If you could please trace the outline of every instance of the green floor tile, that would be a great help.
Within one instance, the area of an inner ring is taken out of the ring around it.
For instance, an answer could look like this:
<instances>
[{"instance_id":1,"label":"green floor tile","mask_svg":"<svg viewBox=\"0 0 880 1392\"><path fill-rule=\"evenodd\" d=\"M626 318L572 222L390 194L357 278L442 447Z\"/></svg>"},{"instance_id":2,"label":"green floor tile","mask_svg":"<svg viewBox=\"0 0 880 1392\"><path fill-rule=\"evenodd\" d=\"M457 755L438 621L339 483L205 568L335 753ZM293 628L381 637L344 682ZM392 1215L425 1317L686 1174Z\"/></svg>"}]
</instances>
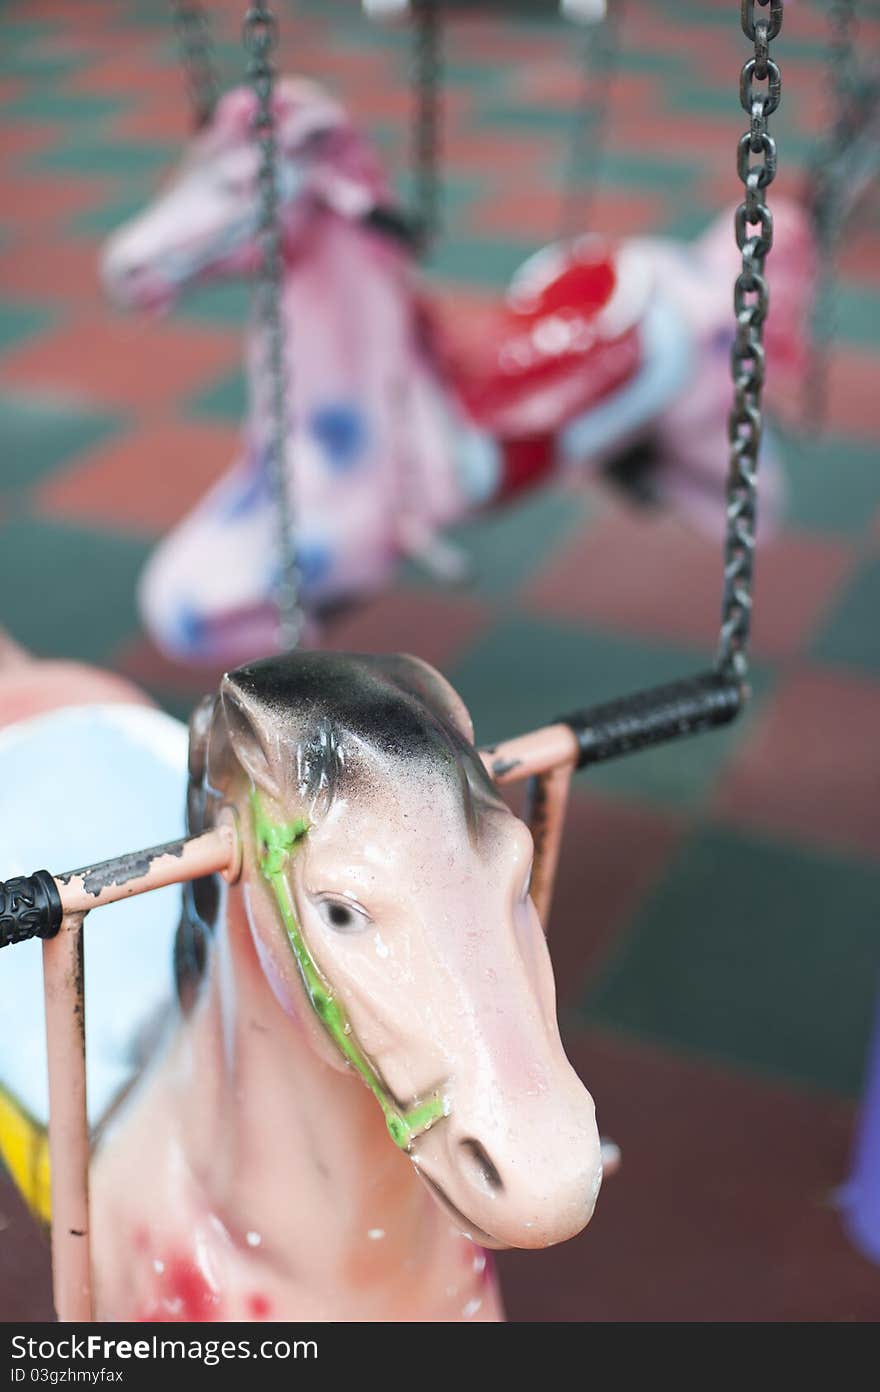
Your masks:
<instances>
[{"instance_id":1,"label":"green floor tile","mask_svg":"<svg viewBox=\"0 0 880 1392\"><path fill-rule=\"evenodd\" d=\"M508 236L492 240L472 235L454 228L446 228L430 258L429 271L439 278L486 287L504 288L523 261L537 249L535 238L518 239ZM555 206L548 211L548 238L552 238L557 231L558 213Z\"/></svg>"},{"instance_id":2,"label":"green floor tile","mask_svg":"<svg viewBox=\"0 0 880 1392\"><path fill-rule=\"evenodd\" d=\"M0 297L0 354L15 347L48 328L56 320L56 315L48 306Z\"/></svg>"},{"instance_id":3,"label":"green floor tile","mask_svg":"<svg viewBox=\"0 0 880 1392\"><path fill-rule=\"evenodd\" d=\"M65 53L45 47L37 39L25 45L16 44L11 37L9 21L3 18L3 43L2 50L5 56L0 66L0 75L31 80L37 92L45 91L66 78L87 68L91 57L86 53Z\"/></svg>"},{"instance_id":4,"label":"green floor tile","mask_svg":"<svg viewBox=\"0 0 880 1392\"><path fill-rule=\"evenodd\" d=\"M514 598L516 591L546 559L548 553L563 545L569 536L583 523L589 505L584 495L565 489L547 488L527 497L522 503L461 525L448 533L450 539L465 552L472 570L468 592L499 598ZM422 572L410 568L406 575L419 582Z\"/></svg>"},{"instance_id":5,"label":"green floor tile","mask_svg":"<svg viewBox=\"0 0 880 1392\"><path fill-rule=\"evenodd\" d=\"M851 1095L858 1093L880 976L880 868L709 830L684 848L653 897L644 905L618 955L583 1005L583 1016L610 1028Z\"/></svg>"},{"instance_id":6,"label":"green floor tile","mask_svg":"<svg viewBox=\"0 0 880 1392\"><path fill-rule=\"evenodd\" d=\"M218 282L188 289L172 311L174 318L202 323L238 327L244 332L249 320L252 298L252 286L244 281Z\"/></svg>"},{"instance_id":7,"label":"green floor tile","mask_svg":"<svg viewBox=\"0 0 880 1392\"><path fill-rule=\"evenodd\" d=\"M835 342L841 342L869 348L876 351L880 350L880 291L867 286L847 284L839 281L833 288L833 302L831 310L832 323L828 326Z\"/></svg>"},{"instance_id":8,"label":"green floor tile","mask_svg":"<svg viewBox=\"0 0 880 1392\"><path fill-rule=\"evenodd\" d=\"M132 179L120 179L108 180L109 188L107 197L97 201L93 207L77 214L68 220L66 227L72 236L86 238L92 241L106 237L145 208L151 194L142 178L136 176Z\"/></svg>"},{"instance_id":9,"label":"green floor tile","mask_svg":"<svg viewBox=\"0 0 880 1392\"><path fill-rule=\"evenodd\" d=\"M603 177L608 183L640 191L660 192L674 199L686 194L691 188L699 186L699 176L693 163L677 153L671 158L657 157L654 153L644 154L629 150L611 149L603 156Z\"/></svg>"},{"instance_id":10,"label":"green floor tile","mask_svg":"<svg viewBox=\"0 0 880 1392\"><path fill-rule=\"evenodd\" d=\"M448 220L452 216L460 216L485 194L486 180L475 175L453 175L445 172L441 177L442 182L441 197L442 205ZM399 200L404 208L416 206L416 191L411 173L403 167L405 155L397 160L397 174L395 180L395 187Z\"/></svg>"},{"instance_id":11,"label":"green floor tile","mask_svg":"<svg viewBox=\"0 0 880 1392\"><path fill-rule=\"evenodd\" d=\"M545 135L557 139L571 137L575 112L566 108L541 106L495 100L484 105L481 110L481 124L490 129L502 128L511 132L511 140L515 140L517 132L528 132L530 137Z\"/></svg>"},{"instance_id":12,"label":"green floor tile","mask_svg":"<svg viewBox=\"0 0 880 1392\"><path fill-rule=\"evenodd\" d=\"M26 488L67 466L85 451L108 439L122 428L122 419L114 415L92 411L50 395L0 392L0 439L3 445L0 460L0 496L8 490Z\"/></svg>"},{"instance_id":13,"label":"green floor tile","mask_svg":"<svg viewBox=\"0 0 880 1392\"><path fill-rule=\"evenodd\" d=\"M247 407L247 389L244 368L242 367L221 378L210 387L200 392L189 401L186 406L187 413L192 416L235 422L243 421Z\"/></svg>"},{"instance_id":14,"label":"green floor tile","mask_svg":"<svg viewBox=\"0 0 880 1392\"><path fill-rule=\"evenodd\" d=\"M619 70L625 73L633 74L656 75L667 79L670 85L679 82L693 80L693 64L686 54L673 52L658 48L649 48L639 49L638 44L638 32L627 35L620 57Z\"/></svg>"},{"instance_id":15,"label":"green floor tile","mask_svg":"<svg viewBox=\"0 0 880 1392\"><path fill-rule=\"evenodd\" d=\"M60 525L26 517L0 525L0 620L18 640L41 656L75 656L81 660L101 664L138 626L135 605L135 585L151 544L95 530Z\"/></svg>"},{"instance_id":16,"label":"green floor tile","mask_svg":"<svg viewBox=\"0 0 880 1392\"><path fill-rule=\"evenodd\" d=\"M608 634L591 628L540 621L530 616L504 620L466 654L450 675L474 716L480 741L496 741L519 734L574 710L693 674L710 665L713 653ZM599 765L579 775L586 783L617 795L684 807L696 805L706 796L727 759L757 715L768 685L767 678L758 672L753 676L756 693L751 710L729 727Z\"/></svg>"},{"instance_id":17,"label":"green floor tile","mask_svg":"<svg viewBox=\"0 0 880 1392\"><path fill-rule=\"evenodd\" d=\"M19 121L47 121L67 124L108 121L133 108L134 100L130 97L112 97L81 91L66 91L60 84L54 84L49 88L35 88L3 105L4 119Z\"/></svg>"},{"instance_id":18,"label":"green floor tile","mask_svg":"<svg viewBox=\"0 0 880 1392\"><path fill-rule=\"evenodd\" d=\"M835 607L813 645L813 655L821 661L849 666L875 674L880 672L880 558L873 558L860 568Z\"/></svg>"},{"instance_id":19,"label":"green floor tile","mask_svg":"<svg viewBox=\"0 0 880 1392\"><path fill-rule=\"evenodd\" d=\"M814 439L781 438L780 447L788 484L786 515L792 525L810 530L854 536L864 532L880 505L880 464L877 447L837 436L821 436Z\"/></svg>"},{"instance_id":20,"label":"green floor tile","mask_svg":"<svg viewBox=\"0 0 880 1392\"><path fill-rule=\"evenodd\" d=\"M140 177L145 188L149 187L176 162L180 154L180 147L169 143L140 143L110 139L100 139L74 132L60 145L52 150L41 152L24 163L33 173L101 176Z\"/></svg>"}]
</instances>

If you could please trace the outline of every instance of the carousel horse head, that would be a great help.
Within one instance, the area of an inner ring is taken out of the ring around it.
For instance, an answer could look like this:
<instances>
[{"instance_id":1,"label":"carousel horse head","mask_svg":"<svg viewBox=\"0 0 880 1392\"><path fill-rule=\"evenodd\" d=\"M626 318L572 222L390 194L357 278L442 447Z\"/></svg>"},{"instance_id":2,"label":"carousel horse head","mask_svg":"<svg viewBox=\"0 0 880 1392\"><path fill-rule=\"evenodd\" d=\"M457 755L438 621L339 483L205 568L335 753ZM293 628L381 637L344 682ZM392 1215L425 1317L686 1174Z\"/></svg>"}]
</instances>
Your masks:
<instances>
[{"instance_id":1,"label":"carousel horse head","mask_svg":"<svg viewBox=\"0 0 880 1392\"><path fill-rule=\"evenodd\" d=\"M254 125L255 97L248 88L238 87L222 97L208 125L195 136L174 174L150 206L116 231L102 250L102 279L112 300L123 308L166 309L188 284L218 277L252 274L259 263L259 145ZM285 258L295 258L316 218L329 213L359 221L389 197L378 159L368 141L353 128L344 109L314 82L286 77L278 82L274 95L278 157L278 183Z\"/></svg>"},{"instance_id":2,"label":"carousel horse head","mask_svg":"<svg viewBox=\"0 0 880 1392\"><path fill-rule=\"evenodd\" d=\"M413 657L384 658L305 652L260 661L229 674L194 724L190 816L197 826L212 822L222 805L234 807L242 835L242 871L237 887L259 963L280 1008L300 1023L323 1063L358 1075L372 1093L390 1136L465 1233L484 1245L541 1247L572 1237L590 1220L600 1183L601 1165L593 1102L566 1058L558 1033L553 976L543 930L528 893L532 848L529 831L500 799L472 743L472 725L462 701L438 673Z\"/></svg>"}]
</instances>

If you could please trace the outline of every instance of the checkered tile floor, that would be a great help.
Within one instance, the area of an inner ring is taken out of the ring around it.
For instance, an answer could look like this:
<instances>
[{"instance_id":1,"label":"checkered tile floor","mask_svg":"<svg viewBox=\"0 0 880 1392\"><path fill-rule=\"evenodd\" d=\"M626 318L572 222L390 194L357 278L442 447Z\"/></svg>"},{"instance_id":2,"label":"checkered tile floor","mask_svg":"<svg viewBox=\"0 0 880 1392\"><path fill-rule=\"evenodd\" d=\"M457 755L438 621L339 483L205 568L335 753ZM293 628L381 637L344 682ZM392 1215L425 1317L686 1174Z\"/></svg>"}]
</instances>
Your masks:
<instances>
[{"instance_id":1,"label":"checkered tile floor","mask_svg":"<svg viewBox=\"0 0 880 1392\"><path fill-rule=\"evenodd\" d=\"M827 434L785 446L791 498L786 529L759 557L754 705L735 729L616 763L581 779L574 797L551 933L569 1047L626 1159L586 1235L562 1249L501 1260L509 1311L516 1319L864 1319L880 1313L880 1273L847 1245L833 1198L845 1175L880 963L880 839L878 833L880 670L880 473L877 468L880 280L876 196L847 240L841 259ZM156 537L182 514L232 456L242 404L239 344L246 294L236 287L197 294L162 323L120 318L102 304L94 268L100 237L144 202L181 144L187 117L164 7L138 0L16 0L0 10L3 194L0 228L0 620L38 653L75 655L128 673L181 715L210 679L162 661L138 629L133 583ZM370 608L342 619L327 637L337 647L416 650L448 672L473 710L481 739L505 737L571 707L689 672L711 652L720 578L717 551L670 519L634 516L603 494L554 491L462 532L477 573L467 592L442 591L411 575ZM555 234L578 76L569 31L552 22L467 19L448 33L446 236L433 275L464 299L498 288L521 257ZM735 87L744 52L735 0L628 0L601 187L591 217L600 230L692 233L735 192L733 146L743 123ZM365 25L353 3L284 3L286 65L334 83L402 169L408 101L406 35ZM778 46L784 73L779 187L794 190L821 118L825 7L798 0ZM0 1195L0 1294L7 1319L46 1311L45 1251L5 1190ZM228 80L239 78L238 6L214 3Z\"/></svg>"}]
</instances>

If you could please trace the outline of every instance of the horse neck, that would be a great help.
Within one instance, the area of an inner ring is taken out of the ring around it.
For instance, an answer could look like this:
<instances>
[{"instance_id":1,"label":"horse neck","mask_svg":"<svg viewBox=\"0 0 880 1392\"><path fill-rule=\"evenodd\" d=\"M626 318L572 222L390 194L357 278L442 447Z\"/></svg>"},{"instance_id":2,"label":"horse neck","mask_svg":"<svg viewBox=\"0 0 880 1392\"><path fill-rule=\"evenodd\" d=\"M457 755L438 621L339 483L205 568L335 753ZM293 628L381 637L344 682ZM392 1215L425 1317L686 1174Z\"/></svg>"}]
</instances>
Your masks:
<instances>
[{"instance_id":1,"label":"horse neck","mask_svg":"<svg viewBox=\"0 0 880 1392\"><path fill-rule=\"evenodd\" d=\"M405 253L385 237L351 219L323 209L314 213L306 230L298 236L295 246L285 245L281 302L290 368L289 394L301 410L315 400L328 400L356 389L362 397L372 383L386 383L411 372L415 358L416 306ZM256 428L267 418L261 408L265 398L263 341L259 325L253 324L249 340L250 408L252 425Z\"/></svg>"},{"instance_id":2,"label":"horse neck","mask_svg":"<svg viewBox=\"0 0 880 1392\"><path fill-rule=\"evenodd\" d=\"M187 1024L174 1066L182 1082L176 1089L178 1122L190 1172L196 1177L203 1201L231 1233L271 1233L278 1252L296 1253L312 1242L342 1252L369 1229L396 1233L407 1251L437 1227L434 1206L406 1157L391 1145L378 1108L360 1080L320 1059L302 1022L283 1013L257 957L240 892L230 891L225 925L219 933L203 994ZM399 1255L390 1241L386 1250L392 1270Z\"/></svg>"}]
</instances>

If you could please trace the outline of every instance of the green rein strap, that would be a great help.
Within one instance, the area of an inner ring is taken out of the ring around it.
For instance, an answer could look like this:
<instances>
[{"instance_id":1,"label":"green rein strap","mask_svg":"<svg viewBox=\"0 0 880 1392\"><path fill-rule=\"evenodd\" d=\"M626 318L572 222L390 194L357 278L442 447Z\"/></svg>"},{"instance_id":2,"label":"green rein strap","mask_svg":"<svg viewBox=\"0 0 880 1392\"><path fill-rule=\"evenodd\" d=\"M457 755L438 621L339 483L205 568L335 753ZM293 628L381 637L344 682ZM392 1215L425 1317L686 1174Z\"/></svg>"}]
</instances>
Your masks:
<instances>
[{"instance_id":1,"label":"green rein strap","mask_svg":"<svg viewBox=\"0 0 880 1392\"><path fill-rule=\"evenodd\" d=\"M277 823L268 818L255 788L250 795L260 870L272 889L312 1007L342 1054L354 1067L375 1096L383 1112L389 1133L399 1149L410 1150L413 1141L447 1113L443 1099L437 1093L405 1114L390 1099L373 1067L356 1042L344 1010L317 966L305 942L296 914L287 871L290 856L309 830L309 820L300 818L290 823Z\"/></svg>"}]
</instances>

